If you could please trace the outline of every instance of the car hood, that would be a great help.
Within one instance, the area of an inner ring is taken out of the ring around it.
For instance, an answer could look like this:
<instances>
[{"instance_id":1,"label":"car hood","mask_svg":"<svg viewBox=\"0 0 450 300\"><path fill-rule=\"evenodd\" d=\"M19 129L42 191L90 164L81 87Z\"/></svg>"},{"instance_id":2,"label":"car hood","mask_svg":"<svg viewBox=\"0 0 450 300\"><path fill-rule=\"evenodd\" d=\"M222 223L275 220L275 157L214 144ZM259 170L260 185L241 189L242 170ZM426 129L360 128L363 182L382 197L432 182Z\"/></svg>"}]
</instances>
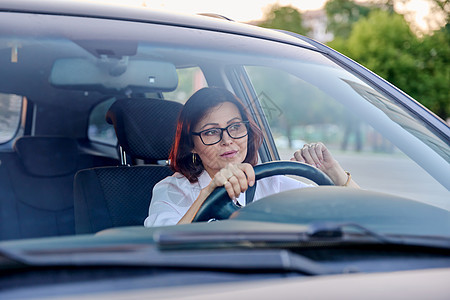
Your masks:
<instances>
[{"instance_id":1,"label":"car hood","mask_svg":"<svg viewBox=\"0 0 450 300\"><path fill-rule=\"evenodd\" d=\"M450 211L434 206L399 196L366 190L332 186L313 187L287 191L261 199L238 211L231 217L235 220L245 220L307 225L319 222L355 223L381 234L435 236L450 237Z\"/></svg>"},{"instance_id":2,"label":"car hood","mask_svg":"<svg viewBox=\"0 0 450 300\"><path fill-rule=\"evenodd\" d=\"M280 279L238 283L224 283L183 287L175 287L156 289L145 289L121 292L95 294L102 299L116 299L145 298L151 295L156 299L195 299L199 300L220 299L273 299L283 295L282 299L298 299L307 294L309 299L379 299L401 297L407 299L446 299L450 293L450 287L447 281L450 275L450 268L445 269L421 270L387 273L365 274L354 274L301 278Z\"/></svg>"}]
</instances>

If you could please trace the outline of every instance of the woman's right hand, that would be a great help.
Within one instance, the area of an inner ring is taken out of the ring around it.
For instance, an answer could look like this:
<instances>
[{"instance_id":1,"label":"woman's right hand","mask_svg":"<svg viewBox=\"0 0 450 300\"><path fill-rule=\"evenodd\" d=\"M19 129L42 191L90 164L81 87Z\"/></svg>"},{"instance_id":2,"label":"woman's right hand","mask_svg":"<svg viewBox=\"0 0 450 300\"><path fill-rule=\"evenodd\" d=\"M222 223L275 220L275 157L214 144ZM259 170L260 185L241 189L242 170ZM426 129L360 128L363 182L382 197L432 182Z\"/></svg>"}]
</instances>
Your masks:
<instances>
[{"instance_id":1,"label":"woman's right hand","mask_svg":"<svg viewBox=\"0 0 450 300\"><path fill-rule=\"evenodd\" d=\"M215 175L211 182L208 186L209 194L217 187L224 186L230 198L234 201L238 198L241 193L246 191L249 186L253 186L255 181L255 175L253 167L249 163L232 164L230 163L219 171Z\"/></svg>"},{"instance_id":2,"label":"woman's right hand","mask_svg":"<svg viewBox=\"0 0 450 300\"><path fill-rule=\"evenodd\" d=\"M232 164L230 163L219 171L215 175L210 184L200 192L200 194L186 213L177 224L182 224L191 223L203 203L216 187L224 186L230 198L235 201L241 193L247 190L249 186L253 186L255 182L255 176L253 167L249 163Z\"/></svg>"}]
</instances>

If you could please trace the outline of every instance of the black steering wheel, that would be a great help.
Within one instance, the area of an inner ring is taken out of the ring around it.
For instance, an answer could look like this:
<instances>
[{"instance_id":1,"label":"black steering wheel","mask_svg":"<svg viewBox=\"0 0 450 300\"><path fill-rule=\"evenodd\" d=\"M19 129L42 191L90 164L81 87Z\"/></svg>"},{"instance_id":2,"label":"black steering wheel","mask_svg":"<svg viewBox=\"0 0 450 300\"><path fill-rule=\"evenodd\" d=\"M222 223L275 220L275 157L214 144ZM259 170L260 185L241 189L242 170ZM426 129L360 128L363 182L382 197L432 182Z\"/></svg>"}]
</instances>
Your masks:
<instances>
[{"instance_id":1,"label":"black steering wheel","mask_svg":"<svg viewBox=\"0 0 450 300\"><path fill-rule=\"evenodd\" d=\"M294 175L301 176L310 180L319 185L334 185L331 179L324 173L322 171L307 164L291 161L273 161L271 162L263 163L254 167L255 177L256 181L260 179L276 175ZM213 219L219 220L229 218L232 213L240 208L232 202L223 186L215 189L204 202L194 218L192 222L198 222L207 221Z\"/></svg>"}]
</instances>

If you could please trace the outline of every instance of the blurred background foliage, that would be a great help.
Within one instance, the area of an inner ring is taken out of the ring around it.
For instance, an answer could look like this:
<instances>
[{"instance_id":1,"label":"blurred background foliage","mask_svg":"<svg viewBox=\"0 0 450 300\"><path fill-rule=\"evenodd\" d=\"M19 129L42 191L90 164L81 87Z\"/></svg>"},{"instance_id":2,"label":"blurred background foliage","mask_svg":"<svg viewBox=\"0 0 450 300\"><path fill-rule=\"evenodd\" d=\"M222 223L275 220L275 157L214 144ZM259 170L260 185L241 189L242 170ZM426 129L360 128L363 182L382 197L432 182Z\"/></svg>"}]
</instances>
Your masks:
<instances>
[{"instance_id":1,"label":"blurred background foliage","mask_svg":"<svg viewBox=\"0 0 450 300\"><path fill-rule=\"evenodd\" d=\"M290 6L281 6L278 4L273 4L270 8L265 14L264 20L258 24L261 27L267 28L280 29L289 31L303 35L307 34L309 30L304 24L301 12L294 7Z\"/></svg>"},{"instance_id":2,"label":"blurred background foliage","mask_svg":"<svg viewBox=\"0 0 450 300\"><path fill-rule=\"evenodd\" d=\"M328 45L349 57L373 71L401 89L445 120L450 118L450 30L449 21L450 5L448 0L429 0L435 12L446 15L446 24L438 30L425 33L414 30L414 25L407 22L404 16L395 11L393 2L406 0L377 0L362 3L349 0L331 0L326 3L325 9L327 17L327 30L333 34L334 38ZM282 6L275 4L268 9L262 22L259 26L270 28L281 29L307 35L309 29L304 25L301 12L292 6Z\"/></svg>"}]
</instances>

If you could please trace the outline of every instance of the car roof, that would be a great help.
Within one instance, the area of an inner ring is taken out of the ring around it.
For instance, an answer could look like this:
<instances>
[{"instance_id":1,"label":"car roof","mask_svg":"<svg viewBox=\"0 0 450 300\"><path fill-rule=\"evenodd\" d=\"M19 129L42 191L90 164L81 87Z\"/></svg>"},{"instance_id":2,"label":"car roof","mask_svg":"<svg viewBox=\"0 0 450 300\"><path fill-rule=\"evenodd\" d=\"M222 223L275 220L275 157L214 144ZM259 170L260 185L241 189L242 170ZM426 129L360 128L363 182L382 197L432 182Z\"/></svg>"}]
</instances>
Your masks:
<instances>
[{"instance_id":1,"label":"car roof","mask_svg":"<svg viewBox=\"0 0 450 300\"><path fill-rule=\"evenodd\" d=\"M37 2L32 0L2 0L0 3L0 11L47 14L56 15L64 15L112 19L144 22L209 30L220 32L237 34L247 36L262 38L317 50L317 47L306 41L282 32L236 22L223 18L211 17L211 14L192 15L162 11L144 7L116 4L112 4L93 2L83 2L70 0L58 1L54 1L46 0Z\"/></svg>"}]
</instances>

